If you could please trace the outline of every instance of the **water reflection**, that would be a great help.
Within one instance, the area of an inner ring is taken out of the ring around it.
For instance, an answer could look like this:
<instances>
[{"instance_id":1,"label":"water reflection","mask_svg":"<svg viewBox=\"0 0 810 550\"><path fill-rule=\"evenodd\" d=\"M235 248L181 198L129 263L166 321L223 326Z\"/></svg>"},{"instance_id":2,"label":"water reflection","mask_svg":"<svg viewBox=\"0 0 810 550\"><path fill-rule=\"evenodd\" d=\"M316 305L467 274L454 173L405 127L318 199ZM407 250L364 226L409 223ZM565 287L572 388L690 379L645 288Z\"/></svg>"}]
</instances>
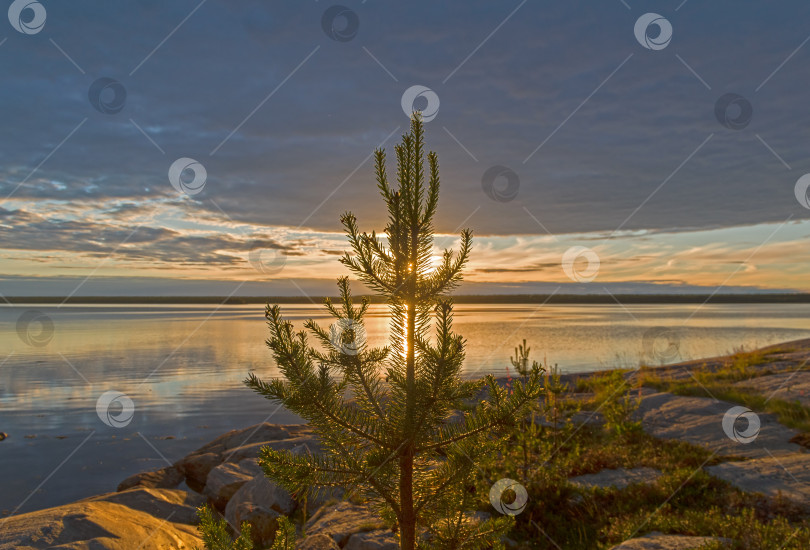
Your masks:
<instances>
[{"instance_id":1,"label":"water reflection","mask_svg":"<svg viewBox=\"0 0 810 550\"><path fill-rule=\"evenodd\" d=\"M7 307L0 309L0 348L10 353L0 372L0 400L5 410L36 410L44 407L71 408L94 394L95 390L112 387L140 398L141 408L155 406L182 413L185 408L220 388L238 388L248 372L255 371L265 378L279 375L265 342L267 331L261 305L243 306L179 306L161 305L157 306L68 306L60 308L35 307L53 320L54 333L51 341L43 348L26 344L15 331L16 319L31 307ZM529 305L459 305L456 309L455 329L467 339L466 374L504 373L514 346L523 338L527 338L537 359L559 364L563 372L598 369L613 366L636 367L642 361L653 364L659 359L683 360L726 353L740 346L754 347L810 335L810 306L804 304L756 305L723 305L706 305L685 324L697 305L634 305L625 307L601 305L560 305L539 307ZM385 344L388 332L386 306L374 305L367 316L367 336L370 346ZM332 319L316 306L286 305L282 311L300 330L304 320L311 317L327 325ZM678 344L660 357L650 356L649 334L662 326L669 339L676 338Z\"/></svg>"}]
</instances>

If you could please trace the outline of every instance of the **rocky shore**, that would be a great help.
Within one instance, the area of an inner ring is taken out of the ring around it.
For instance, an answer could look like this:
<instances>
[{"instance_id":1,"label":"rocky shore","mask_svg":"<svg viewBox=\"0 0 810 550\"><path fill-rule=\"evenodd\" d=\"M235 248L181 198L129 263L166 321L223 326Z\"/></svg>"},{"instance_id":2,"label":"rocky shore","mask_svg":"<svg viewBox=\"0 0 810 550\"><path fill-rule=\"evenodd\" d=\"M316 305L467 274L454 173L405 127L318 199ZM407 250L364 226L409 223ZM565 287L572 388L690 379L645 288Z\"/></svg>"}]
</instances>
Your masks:
<instances>
[{"instance_id":1,"label":"rocky shore","mask_svg":"<svg viewBox=\"0 0 810 550\"><path fill-rule=\"evenodd\" d=\"M137 474L121 481L116 491L48 509L12 516L0 520L0 550L41 548L135 550L143 548L180 549L203 547L196 529L196 507L207 502L217 509L233 527L250 521L257 548L271 545L280 515L292 515L306 506L306 536L298 543L301 549L392 550L399 548L394 535L379 518L338 491L302 503L264 476L257 462L261 446L298 453L319 451L319 440L307 425L281 425L265 423L225 433L166 468ZM805 507L810 501L810 454L800 440L800 433L779 423L773 415L760 412L758 437L751 444L741 445L718 429L719 419L736 404L710 397L685 396L644 388L642 404L636 413L645 431L661 439L678 439L710 449L725 460L705 470L745 491L790 500ZM803 369L810 359L810 339L763 349L769 360L760 367L766 370L744 382L770 395L783 395L809 405L810 374ZM648 467L631 470L609 470L569 479L569 483L583 487L624 487L631 484L653 482L661 473ZM649 533L614 547L618 550L697 548L710 538ZM664 368L660 373L671 379L689 376L697 361ZM599 413L584 414L579 422L599 422ZM723 358L699 362L704 368L715 360L721 366ZM628 380L641 374L631 371Z\"/></svg>"},{"instance_id":2,"label":"rocky shore","mask_svg":"<svg viewBox=\"0 0 810 550\"><path fill-rule=\"evenodd\" d=\"M257 463L260 448L264 446L279 450L319 452L318 440L307 426L264 423L224 434L168 467L131 476L120 483L117 491L44 510L13 516L0 520L0 549L36 548L133 550L140 548L178 549L203 547L196 529L196 508L207 502L223 514L231 525L237 526L246 521L251 523L255 542L259 548L272 544L279 515L291 515L303 504L265 477ZM342 491L306 502L307 513L306 538L299 546L306 549L393 550L398 548L392 533L365 508L342 499Z\"/></svg>"}]
</instances>

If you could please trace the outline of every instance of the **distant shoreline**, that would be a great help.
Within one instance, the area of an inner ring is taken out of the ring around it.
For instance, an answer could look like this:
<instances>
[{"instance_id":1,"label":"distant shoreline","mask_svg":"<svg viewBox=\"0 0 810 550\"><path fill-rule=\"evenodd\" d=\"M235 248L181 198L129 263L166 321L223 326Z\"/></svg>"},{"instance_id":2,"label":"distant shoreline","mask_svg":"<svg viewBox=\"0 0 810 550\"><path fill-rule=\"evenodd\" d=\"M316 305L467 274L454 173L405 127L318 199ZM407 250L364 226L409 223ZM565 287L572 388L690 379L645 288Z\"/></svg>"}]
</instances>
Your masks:
<instances>
[{"instance_id":1,"label":"distant shoreline","mask_svg":"<svg viewBox=\"0 0 810 550\"><path fill-rule=\"evenodd\" d=\"M579 295L565 294L463 295L453 296L453 301L458 304L615 304L699 304L708 303L731 304L759 304L810 303L810 293L761 293L755 294L586 294ZM271 296L267 297L257 296L75 296L68 297L49 296L5 296L6 305L25 304L214 304L236 305L257 304L321 304L325 297L321 296ZM367 296L372 303L385 303L381 299L375 296ZM354 298L358 301L363 297L359 295Z\"/></svg>"}]
</instances>

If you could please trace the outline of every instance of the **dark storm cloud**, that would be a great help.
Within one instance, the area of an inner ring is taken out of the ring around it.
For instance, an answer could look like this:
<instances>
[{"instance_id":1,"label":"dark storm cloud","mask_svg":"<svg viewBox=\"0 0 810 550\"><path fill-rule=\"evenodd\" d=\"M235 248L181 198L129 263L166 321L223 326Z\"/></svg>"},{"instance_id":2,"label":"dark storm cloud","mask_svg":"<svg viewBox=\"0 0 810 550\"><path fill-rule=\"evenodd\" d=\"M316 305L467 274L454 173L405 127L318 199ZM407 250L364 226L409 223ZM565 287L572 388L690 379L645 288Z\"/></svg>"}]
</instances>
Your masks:
<instances>
[{"instance_id":1,"label":"dark storm cloud","mask_svg":"<svg viewBox=\"0 0 810 550\"><path fill-rule=\"evenodd\" d=\"M440 153L443 189L439 230L449 231L480 207L467 223L479 234L542 234L524 207L554 233L623 229L680 230L758 223L808 215L796 202L792 191L797 176L810 170L806 83L810 78L810 45L801 49L762 86L763 81L800 45L810 31L795 22L810 20L810 5L800 1L781 2L776 6L720 0L710 3L648 2L628 10L619 2L526 3L462 65L463 61L520 3L467 2L345 3L359 14L358 36L347 43L330 40L320 28L325 2L206 2L150 56L152 52L200 2L195 1L112 3L94 1L50 2L44 31L27 37L6 27L0 57L3 83L0 89L0 198L26 179L14 198L46 198L83 204L118 196L131 204L110 216L124 215L145 199L176 194L166 179L169 165L179 157L192 157L206 166L209 181L194 199L201 215L220 215L209 199L214 199L234 220L335 230L341 211L354 210L365 225L383 225L370 164L357 167L397 126L401 127L386 144L390 150L407 123L399 102L404 90L415 83L431 87L442 100L438 116L428 124L428 145ZM645 51L633 37L633 24L644 11L657 11L673 22L672 44L660 51ZM714 117L715 100L729 91L743 95L754 106L752 122L740 132L722 127ZM481 189L481 174L496 163L512 168L521 179L517 197L510 202L492 202ZM116 78L127 90L126 105L118 115L104 115L92 108L86 92L98 77ZM76 238L73 245L92 252L104 247L88 231L86 242ZM29 175L78 125L82 125L33 175ZM16 236L34 245L39 239L33 229ZM226 141L227 136L272 93L268 100ZM85 75L60 53L56 44L73 58ZM765 146L765 142L791 166L790 171ZM709 91L684 63L705 80Z\"/></svg>"},{"instance_id":2,"label":"dark storm cloud","mask_svg":"<svg viewBox=\"0 0 810 550\"><path fill-rule=\"evenodd\" d=\"M103 223L49 218L22 210L10 212L0 209L1 228L0 235L0 249L49 253L74 252L93 257L126 261L145 260L165 263L167 268L176 269L180 266L202 265L226 267L230 265L244 265L245 259L222 251L248 251L253 247L284 250L287 255L300 254L294 247L265 239L237 238L227 234L205 235L187 235L171 229L146 226L120 226Z\"/></svg>"}]
</instances>

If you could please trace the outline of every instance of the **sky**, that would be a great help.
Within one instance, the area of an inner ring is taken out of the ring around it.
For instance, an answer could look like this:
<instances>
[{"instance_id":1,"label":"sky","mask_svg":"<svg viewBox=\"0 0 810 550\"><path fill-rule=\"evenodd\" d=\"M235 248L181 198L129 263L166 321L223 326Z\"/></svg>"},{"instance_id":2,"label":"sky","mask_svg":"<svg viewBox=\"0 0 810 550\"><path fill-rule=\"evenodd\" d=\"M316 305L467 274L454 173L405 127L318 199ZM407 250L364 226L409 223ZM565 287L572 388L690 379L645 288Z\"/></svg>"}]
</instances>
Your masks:
<instances>
[{"instance_id":1,"label":"sky","mask_svg":"<svg viewBox=\"0 0 810 550\"><path fill-rule=\"evenodd\" d=\"M428 147L439 154L442 188L437 225L437 250L456 245L461 227L474 230L474 249L462 293L810 291L810 203L807 195L810 140L810 4L802 1L762 2L676 0L394 2L342 0L339 6L326 1L143 0L135 2L5 0L10 17L0 19L0 289L1 295L318 295L334 292L334 278L347 273L337 260L348 247L338 218L352 210L364 230L383 230L385 213L374 179L372 153L378 146L391 151L407 128L410 110L425 111Z\"/></svg>"}]
</instances>

